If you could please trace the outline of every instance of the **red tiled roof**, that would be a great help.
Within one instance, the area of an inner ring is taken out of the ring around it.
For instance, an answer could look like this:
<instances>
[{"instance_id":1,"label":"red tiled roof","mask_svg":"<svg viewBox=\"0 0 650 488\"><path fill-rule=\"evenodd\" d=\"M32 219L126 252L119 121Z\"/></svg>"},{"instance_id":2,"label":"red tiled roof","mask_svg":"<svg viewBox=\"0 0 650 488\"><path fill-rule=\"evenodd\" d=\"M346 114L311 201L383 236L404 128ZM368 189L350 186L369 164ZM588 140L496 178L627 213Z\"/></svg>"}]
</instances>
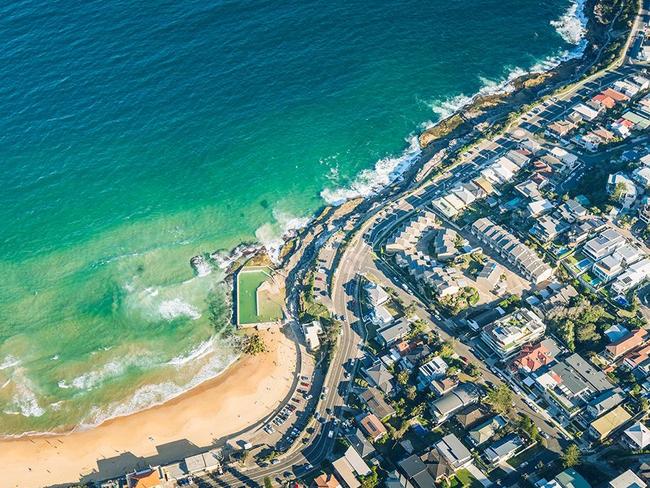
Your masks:
<instances>
[{"instance_id":1,"label":"red tiled roof","mask_svg":"<svg viewBox=\"0 0 650 488\"><path fill-rule=\"evenodd\" d=\"M627 101L630 99L626 95L618 91L611 88L608 88L601 92L602 95L612 98L614 100L620 102Z\"/></svg>"},{"instance_id":2,"label":"red tiled roof","mask_svg":"<svg viewBox=\"0 0 650 488\"><path fill-rule=\"evenodd\" d=\"M607 345L606 348L611 357L616 358L635 349L645 343L647 335L647 331L644 329L636 329L625 337L617 341Z\"/></svg>"},{"instance_id":3,"label":"red tiled roof","mask_svg":"<svg viewBox=\"0 0 650 488\"><path fill-rule=\"evenodd\" d=\"M607 108L608 109L614 108L616 104L616 102L613 98L602 93L593 97L593 101Z\"/></svg>"},{"instance_id":4,"label":"red tiled roof","mask_svg":"<svg viewBox=\"0 0 650 488\"><path fill-rule=\"evenodd\" d=\"M515 359L513 364L520 368L524 368L532 372L551 362L553 359L549 350L543 344L539 344L534 346L525 347L517 358Z\"/></svg>"}]
</instances>

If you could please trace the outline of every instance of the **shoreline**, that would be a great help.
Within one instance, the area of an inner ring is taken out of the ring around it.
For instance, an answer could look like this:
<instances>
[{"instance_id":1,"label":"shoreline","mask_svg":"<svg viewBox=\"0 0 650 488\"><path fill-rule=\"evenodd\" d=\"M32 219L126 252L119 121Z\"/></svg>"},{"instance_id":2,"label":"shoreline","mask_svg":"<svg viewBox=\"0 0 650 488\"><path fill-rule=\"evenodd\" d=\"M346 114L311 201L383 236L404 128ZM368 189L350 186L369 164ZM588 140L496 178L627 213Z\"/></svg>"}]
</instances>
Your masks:
<instances>
[{"instance_id":1,"label":"shoreline","mask_svg":"<svg viewBox=\"0 0 650 488\"><path fill-rule=\"evenodd\" d=\"M25 436L0 440L0 447L6 467L3 478L7 486L23 488L48 486L83 481L95 481L121 476L139 466L172 462L223 444L230 438L262 421L284 401L292 384L296 358L294 341L281 330L262 332L269 351L256 356L242 356L221 374L166 402L126 416L109 419L96 427L63 434Z\"/></svg>"}]
</instances>

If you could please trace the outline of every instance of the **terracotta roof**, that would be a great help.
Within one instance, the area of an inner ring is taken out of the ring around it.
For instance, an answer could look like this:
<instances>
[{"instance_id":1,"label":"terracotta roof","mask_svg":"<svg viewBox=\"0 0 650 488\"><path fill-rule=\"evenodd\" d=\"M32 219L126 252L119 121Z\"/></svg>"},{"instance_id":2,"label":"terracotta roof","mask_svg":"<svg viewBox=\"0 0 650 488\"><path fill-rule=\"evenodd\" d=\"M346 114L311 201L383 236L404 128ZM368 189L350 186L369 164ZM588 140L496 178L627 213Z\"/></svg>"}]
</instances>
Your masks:
<instances>
[{"instance_id":1,"label":"terracotta roof","mask_svg":"<svg viewBox=\"0 0 650 488\"><path fill-rule=\"evenodd\" d=\"M602 92L601 92L604 96L612 98L614 100L620 102L627 101L630 99L626 95L611 88L607 88L607 89Z\"/></svg>"},{"instance_id":2,"label":"terracotta roof","mask_svg":"<svg viewBox=\"0 0 650 488\"><path fill-rule=\"evenodd\" d=\"M647 333L646 329L636 329L628 335L617 341L606 346L607 351L611 357L616 358L633 350L642 345L646 341Z\"/></svg>"},{"instance_id":3,"label":"terracotta roof","mask_svg":"<svg viewBox=\"0 0 650 488\"><path fill-rule=\"evenodd\" d=\"M371 438L376 439L387 433L386 429L380 420L373 414L368 414L360 420L360 424L362 428Z\"/></svg>"},{"instance_id":4,"label":"terracotta roof","mask_svg":"<svg viewBox=\"0 0 650 488\"><path fill-rule=\"evenodd\" d=\"M613 98L602 93L597 95L591 100L609 109L614 108L616 102Z\"/></svg>"},{"instance_id":5,"label":"terracotta roof","mask_svg":"<svg viewBox=\"0 0 650 488\"><path fill-rule=\"evenodd\" d=\"M130 488L155 488L161 486L161 481L159 473L156 469L152 471L147 473L138 474L134 474L130 475L130 480L132 481L130 484Z\"/></svg>"},{"instance_id":6,"label":"terracotta roof","mask_svg":"<svg viewBox=\"0 0 650 488\"><path fill-rule=\"evenodd\" d=\"M649 358L650 358L650 343L635 352L632 352L626 355L625 362L633 368L638 366Z\"/></svg>"},{"instance_id":7,"label":"terracotta roof","mask_svg":"<svg viewBox=\"0 0 650 488\"><path fill-rule=\"evenodd\" d=\"M314 479L314 486L317 488L340 488L341 486L337 478L332 474L326 474L324 473Z\"/></svg>"},{"instance_id":8,"label":"terracotta roof","mask_svg":"<svg viewBox=\"0 0 650 488\"><path fill-rule=\"evenodd\" d=\"M519 368L527 369L532 372L550 363L553 359L551 352L541 343L534 346L525 346L518 357L514 360L513 365Z\"/></svg>"}]
</instances>

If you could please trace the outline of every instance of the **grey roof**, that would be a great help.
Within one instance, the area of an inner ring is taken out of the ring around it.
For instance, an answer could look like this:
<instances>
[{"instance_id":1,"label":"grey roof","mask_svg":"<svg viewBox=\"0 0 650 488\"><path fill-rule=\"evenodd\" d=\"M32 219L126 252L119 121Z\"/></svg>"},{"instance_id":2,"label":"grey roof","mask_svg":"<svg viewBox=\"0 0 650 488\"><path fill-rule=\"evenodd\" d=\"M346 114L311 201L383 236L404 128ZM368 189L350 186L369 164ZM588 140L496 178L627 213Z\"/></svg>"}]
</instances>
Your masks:
<instances>
[{"instance_id":1,"label":"grey roof","mask_svg":"<svg viewBox=\"0 0 650 488\"><path fill-rule=\"evenodd\" d=\"M438 417L445 417L453 413L463 407L469 405L478 401L479 395L479 389L474 384L468 383L462 383L455 389L436 400L432 402L431 409L436 413Z\"/></svg>"},{"instance_id":2,"label":"grey roof","mask_svg":"<svg viewBox=\"0 0 650 488\"><path fill-rule=\"evenodd\" d=\"M364 458L371 455L375 453L375 449L366 439L361 430L357 428L354 432L346 434L346 438L361 457Z\"/></svg>"},{"instance_id":3,"label":"grey roof","mask_svg":"<svg viewBox=\"0 0 650 488\"><path fill-rule=\"evenodd\" d=\"M387 344L393 342L407 334L410 330L410 325L408 321L404 318L400 318L400 319L378 330L377 333Z\"/></svg>"},{"instance_id":4,"label":"grey roof","mask_svg":"<svg viewBox=\"0 0 650 488\"><path fill-rule=\"evenodd\" d=\"M604 391L612 388L612 385L609 381L604 373L586 361L580 356L575 353L565 359L565 362L570 365L573 369L577 371L584 380L591 385L591 387L598 391Z\"/></svg>"},{"instance_id":5,"label":"grey roof","mask_svg":"<svg viewBox=\"0 0 650 488\"><path fill-rule=\"evenodd\" d=\"M368 388L359 395L361 399L367 406L370 411L380 419L393 415L395 411L384 399L381 393L375 388Z\"/></svg>"},{"instance_id":6,"label":"grey roof","mask_svg":"<svg viewBox=\"0 0 650 488\"><path fill-rule=\"evenodd\" d=\"M428 472L427 467L420 457L414 454L399 462L398 465L412 483L418 488L430 488L434 486L435 482Z\"/></svg>"},{"instance_id":7,"label":"grey roof","mask_svg":"<svg viewBox=\"0 0 650 488\"><path fill-rule=\"evenodd\" d=\"M490 460L497 460L510 455L516 450L523 446L523 440L516 434L512 433L496 442L486 449L485 456Z\"/></svg>"},{"instance_id":8,"label":"grey roof","mask_svg":"<svg viewBox=\"0 0 650 488\"><path fill-rule=\"evenodd\" d=\"M623 402L624 398L619 389L612 389L604 392L596 397L589 403L589 407L595 409L597 413L596 416L606 412L612 409Z\"/></svg>"},{"instance_id":9,"label":"grey roof","mask_svg":"<svg viewBox=\"0 0 650 488\"><path fill-rule=\"evenodd\" d=\"M469 451L456 436L456 435L452 433L445 436L438 442L434 446L450 465L457 467L465 463L471 458L471 454Z\"/></svg>"},{"instance_id":10,"label":"grey roof","mask_svg":"<svg viewBox=\"0 0 650 488\"><path fill-rule=\"evenodd\" d=\"M392 389L392 384L393 376L386 367L381 361L378 361L370 367L365 370L365 373L369 380L384 391L385 393L389 393Z\"/></svg>"}]
</instances>

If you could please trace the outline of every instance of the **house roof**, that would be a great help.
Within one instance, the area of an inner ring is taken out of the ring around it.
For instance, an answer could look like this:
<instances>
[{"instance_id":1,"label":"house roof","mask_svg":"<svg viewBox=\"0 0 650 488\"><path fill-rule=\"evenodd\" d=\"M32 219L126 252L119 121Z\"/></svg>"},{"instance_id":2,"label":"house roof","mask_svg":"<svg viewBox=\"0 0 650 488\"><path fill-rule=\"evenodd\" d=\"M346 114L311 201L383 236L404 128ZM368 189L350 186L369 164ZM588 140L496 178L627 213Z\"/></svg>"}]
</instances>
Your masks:
<instances>
[{"instance_id":1,"label":"house roof","mask_svg":"<svg viewBox=\"0 0 650 488\"><path fill-rule=\"evenodd\" d=\"M650 429L640 422L636 422L636 423L624 431L624 435L639 449L645 449L650 443Z\"/></svg>"},{"instance_id":2,"label":"house roof","mask_svg":"<svg viewBox=\"0 0 650 488\"><path fill-rule=\"evenodd\" d=\"M628 469L628 470L624 472L609 482L609 486L612 488L644 488L647 486L645 482L635 474L632 470Z\"/></svg>"},{"instance_id":3,"label":"house roof","mask_svg":"<svg viewBox=\"0 0 650 488\"><path fill-rule=\"evenodd\" d=\"M613 431L629 420L632 416L620 405L616 407L616 408L592 422L591 426L599 435L601 439L606 437Z\"/></svg>"},{"instance_id":4,"label":"house roof","mask_svg":"<svg viewBox=\"0 0 650 488\"><path fill-rule=\"evenodd\" d=\"M393 415L395 411L384 399L382 394L375 388L369 387L359 395L360 399L365 403L370 411L378 418L385 418Z\"/></svg>"},{"instance_id":5,"label":"house roof","mask_svg":"<svg viewBox=\"0 0 650 488\"><path fill-rule=\"evenodd\" d=\"M331 463L336 472L344 482L349 488L357 488L361 486L354 473L353 467L350 464L346 459L346 458L342 456Z\"/></svg>"},{"instance_id":6,"label":"house roof","mask_svg":"<svg viewBox=\"0 0 650 488\"><path fill-rule=\"evenodd\" d=\"M356 429L354 432L346 434L346 437L352 447L354 447L360 456L364 458L373 454L375 451L374 447L367 441L360 429Z\"/></svg>"},{"instance_id":7,"label":"house roof","mask_svg":"<svg viewBox=\"0 0 650 488\"><path fill-rule=\"evenodd\" d=\"M444 436L440 441L435 444L435 448L450 465L457 467L461 465L471 458L471 454L467 448L462 443L455 434L452 433Z\"/></svg>"},{"instance_id":8,"label":"house roof","mask_svg":"<svg viewBox=\"0 0 650 488\"><path fill-rule=\"evenodd\" d=\"M618 91L611 88L608 88L601 92L601 94L607 97L609 97L616 101L623 102L629 100L629 97L622 93Z\"/></svg>"},{"instance_id":9,"label":"house roof","mask_svg":"<svg viewBox=\"0 0 650 488\"><path fill-rule=\"evenodd\" d=\"M456 420L465 428L469 427L485 417L485 414L482 409L480 405L475 404L468 407L460 412L456 416Z\"/></svg>"},{"instance_id":10,"label":"house roof","mask_svg":"<svg viewBox=\"0 0 650 488\"><path fill-rule=\"evenodd\" d=\"M591 485L578 473L572 468L568 468L560 473L554 479L559 483L562 488L591 488Z\"/></svg>"},{"instance_id":11,"label":"house roof","mask_svg":"<svg viewBox=\"0 0 650 488\"><path fill-rule=\"evenodd\" d=\"M646 341L647 333L646 329L636 329L626 336L606 346L606 350L611 356L615 358L624 354L642 345Z\"/></svg>"},{"instance_id":12,"label":"house roof","mask_svg":"<svg viewBox=\"0 0 650 488\"><path fill-rule=\"evenodd\" d=\"M129 475L129 488L156 488L161 486L161 478L160 473L158 469L152 469L147 471L139 473L134 473Z\"/></svg>"},{"instance_id":13,"label":"house roof","mask_svg":"<svg viewBox=\"0 0 650 488\"><path fill-rule=\"evenodd\" d=\"M361 427L371 438L375 439L383 435L387 432L385 427L376 415L370 413L361 418L359 422Z\"/></svg>"},{"instance_id":14,"label":"house roof","mask_svg":"<svg viewBox=\"0 0 650 488\"><path fill-rule=\"evenodd\" d=\"M328 474L322 473L321 475L314 479L314 483L317 488L341 488L341 485L337 478L332 474Z\"/></svg>"}]
</instances>

